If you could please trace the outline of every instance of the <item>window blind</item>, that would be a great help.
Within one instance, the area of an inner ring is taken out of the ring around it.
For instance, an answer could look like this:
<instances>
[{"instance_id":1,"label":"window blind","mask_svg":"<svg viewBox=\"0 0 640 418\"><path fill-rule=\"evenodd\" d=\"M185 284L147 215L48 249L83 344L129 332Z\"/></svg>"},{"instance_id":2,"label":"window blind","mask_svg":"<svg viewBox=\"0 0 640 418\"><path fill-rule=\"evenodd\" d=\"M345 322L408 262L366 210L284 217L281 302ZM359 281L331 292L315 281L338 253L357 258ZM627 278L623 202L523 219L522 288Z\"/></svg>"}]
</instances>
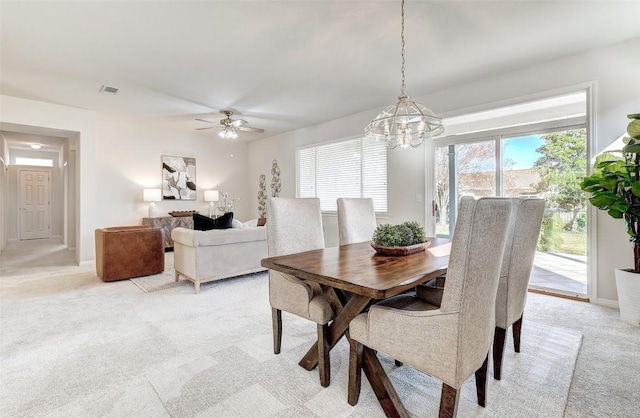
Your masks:
<instances>
[{"instance_id":1,"label":"window blind","mask_svg":"<svg viewBox=\"0 0 640 418\"><path fill-rule=\"evenodd\" d=\"M352 198L369 197L373 199L375 212L387 212L387 156L386 145L382 142L364 138L357 138L343 141L301 148L296 151L297 169L297 197L320 197L322 211L335 212L337 209L336 200L341 197Z\"/></svg>"}]
</instances>

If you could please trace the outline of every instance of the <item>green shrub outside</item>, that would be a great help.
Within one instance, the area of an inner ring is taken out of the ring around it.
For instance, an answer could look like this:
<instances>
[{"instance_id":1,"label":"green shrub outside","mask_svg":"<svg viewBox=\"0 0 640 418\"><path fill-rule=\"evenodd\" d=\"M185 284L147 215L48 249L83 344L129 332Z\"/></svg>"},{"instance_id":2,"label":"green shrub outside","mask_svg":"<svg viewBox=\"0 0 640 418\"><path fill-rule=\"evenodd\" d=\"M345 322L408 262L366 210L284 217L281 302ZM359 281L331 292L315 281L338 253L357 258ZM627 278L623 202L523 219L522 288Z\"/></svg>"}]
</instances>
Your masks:
<instances>
[{"instance_id":1,"label":"green shrub outside","mask_svg":"<svg viewBox=\"0 0 640 418\"><path fill-rule=\"evenodd\" d=\"M538 250L545 252L552 252L558 249L562 244L561 234L563 231L564 223L558 214L545 214L543 219L540 237L538 243Z\"/></svg>"}]
</instances>

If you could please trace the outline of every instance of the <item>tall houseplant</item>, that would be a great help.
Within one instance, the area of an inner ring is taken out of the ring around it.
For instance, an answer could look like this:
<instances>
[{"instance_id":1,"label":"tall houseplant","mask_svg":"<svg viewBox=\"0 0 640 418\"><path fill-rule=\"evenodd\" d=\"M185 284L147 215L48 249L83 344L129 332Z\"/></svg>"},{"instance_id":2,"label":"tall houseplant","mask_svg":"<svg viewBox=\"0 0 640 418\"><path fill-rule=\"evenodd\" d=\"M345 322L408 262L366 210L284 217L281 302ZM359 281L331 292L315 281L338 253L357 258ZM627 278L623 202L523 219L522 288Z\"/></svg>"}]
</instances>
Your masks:
<instances>
[{"instance_id":1,"label":"tall houseplant","mask_svg":"<svg viewBox=\"0 0 640 418\"><path fill-rule=\"evenodd\" d=\"M636 326L640 326L640 114L632 114L627 116L631 121L626 128L629 136L624 138L624 148L620 151L606 152L596 158L595 172L590 176L585 177L581 184L582 191L591 193L590 202L599 209L607 211L610 216L617 219L624 219L629 237L633 245L634 261L634 268L630 270L616 270L616 278L620 310L622 319Z\"/></svg>"}]
</instances>

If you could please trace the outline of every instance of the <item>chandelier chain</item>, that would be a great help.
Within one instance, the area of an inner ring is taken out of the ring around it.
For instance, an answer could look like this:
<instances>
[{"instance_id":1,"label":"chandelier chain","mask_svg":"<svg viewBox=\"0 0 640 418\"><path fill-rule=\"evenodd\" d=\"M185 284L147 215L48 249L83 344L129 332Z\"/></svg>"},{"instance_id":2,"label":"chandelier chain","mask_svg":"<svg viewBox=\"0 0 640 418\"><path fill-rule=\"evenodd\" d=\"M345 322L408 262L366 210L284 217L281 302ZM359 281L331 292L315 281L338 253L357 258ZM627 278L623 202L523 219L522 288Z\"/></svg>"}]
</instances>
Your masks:
<instances>
[{"instance_id":1,"label":"chandelier chain","mask_svg":"<svg viewBox=\"0 0 640 418\"><path fill-rule=\"evenodd\" d=\"M404 0L402 0L401 3L401 70L402 78L401 91L401 95L404 96L406 87L405 82L405 49L404 28L405 30L404 23Z\"/></svg>"}]
</instances>

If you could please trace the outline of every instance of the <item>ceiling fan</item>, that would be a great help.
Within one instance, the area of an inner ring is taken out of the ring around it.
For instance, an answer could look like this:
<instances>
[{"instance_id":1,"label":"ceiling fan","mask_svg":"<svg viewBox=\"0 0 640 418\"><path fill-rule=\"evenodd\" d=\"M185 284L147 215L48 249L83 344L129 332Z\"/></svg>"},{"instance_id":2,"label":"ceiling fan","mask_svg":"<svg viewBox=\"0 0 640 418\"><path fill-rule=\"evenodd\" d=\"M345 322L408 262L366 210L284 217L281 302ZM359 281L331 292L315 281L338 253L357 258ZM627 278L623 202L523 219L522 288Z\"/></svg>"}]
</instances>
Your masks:
<instances>
[{"instance_id":1,"label":"ceiling fan","mask_svg":"<svg viewBox=\"0 0 640 418\"><path fill-rule=\"evenodd\" d=\"M226 139L236 139L238 135L237 131L245 131L250 132L263 133L264 129L257 128L246 126L248 122L241 119L230 119L234 111L228 110L223 110L219 111L227 117L220 120L219 123L197 118L196 120L217 125L213 126L201 128L196 128L196 130L203 130L215 128L221 129L217 136Z\"/></svg>"}]
</instances>

